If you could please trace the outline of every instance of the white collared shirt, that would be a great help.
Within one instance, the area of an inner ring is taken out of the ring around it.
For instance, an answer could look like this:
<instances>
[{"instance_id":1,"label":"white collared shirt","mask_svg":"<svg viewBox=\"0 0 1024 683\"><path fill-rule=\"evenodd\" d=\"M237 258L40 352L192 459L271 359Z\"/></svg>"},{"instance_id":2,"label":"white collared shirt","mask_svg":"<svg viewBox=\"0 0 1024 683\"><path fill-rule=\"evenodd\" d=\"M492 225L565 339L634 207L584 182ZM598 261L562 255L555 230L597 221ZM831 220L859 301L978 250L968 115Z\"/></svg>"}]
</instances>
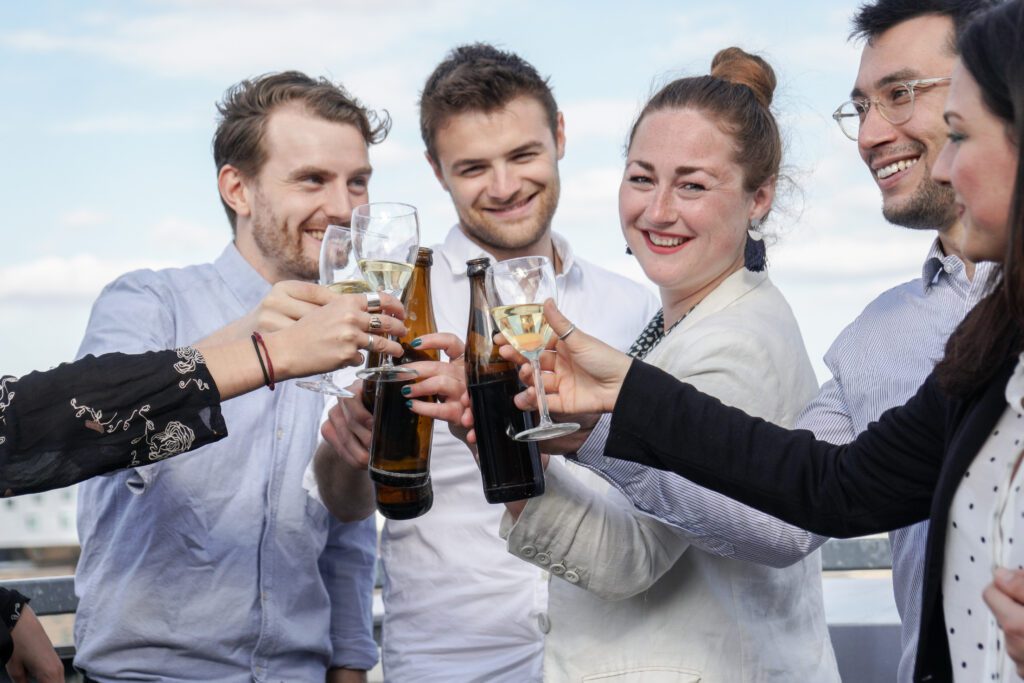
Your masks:
<instances>
[{"instance_id":1,"label":"white collared shirt","mask_svg":"<svg viewBox=\"0 0 1024 683\"><path fill-rule=\"evenodd\" d=\"M520 683L542 680L544 635L550 626L547 614L548 574L508 554L497 530L505 507L486 503L479 470L469 450L439 422L435 426L430 465L434 496L433 508L423 517L405 521L386 521L380 546L384 583L383 663L387 681ZM659 307L653 294L642 285L576 257L566 240L553 232L554 246L562 262L562 273L556 277L559 309L579 327L624 351ZM432 298L438 330L466 337L470 294L465 261L490 255L454 226L443 243L435 246L431 277ZM597 479L579 467L572 467L581 476Z\"/></svg>"}]
</instances>

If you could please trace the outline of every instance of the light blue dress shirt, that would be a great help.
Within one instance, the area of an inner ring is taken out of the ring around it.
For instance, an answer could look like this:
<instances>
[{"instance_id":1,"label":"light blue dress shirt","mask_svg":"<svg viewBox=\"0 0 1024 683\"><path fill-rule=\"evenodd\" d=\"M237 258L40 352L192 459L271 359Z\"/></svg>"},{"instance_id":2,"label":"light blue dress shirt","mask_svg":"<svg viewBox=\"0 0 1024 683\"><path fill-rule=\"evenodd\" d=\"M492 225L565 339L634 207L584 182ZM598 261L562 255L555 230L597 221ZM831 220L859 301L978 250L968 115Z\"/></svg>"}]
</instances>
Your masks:
<instances>
[{"instance_id":1,"label":"light blue dress shirt","mask_svg":"<svg viewBox=\"0 0 1024 683\"><path fill-rule=\"evenodd\" d=\"M318 441L323 398L284 381L272 392L264 389L227 401L222 408L230 435L220 442L175 459L85 482L79 492L78 527L82 550L75 580L80 602L75 626L76 664L97 681L322 681L329 666L371 669L379 658L372 636L372 594L376 537L373 519L353 524L340 524L304 492L301 479ZM128 273L106 287L95 304L79 355L117 350L132 353L191 344L253 309L271 288L230 244L214 263L185 268Z\"/></svg>"},{"instance_id":2,"label":"light blue dress shirt","mask_svg":"<svg viewBox=\"0 0 1024 683\"><path fill-rule=\"evenodd\" d=\"M883 292L840 334L824 357L832 377L803 411L794 428L812 430L818 438L838 444L850 442L885 411L909 401L943 355L946 339L970 310L984 295L992 264L977 264L974 278L968 280L963 262L957 257L944 255L937 238L926 257L921 277ZM708 552L774 566L785 566L825 540L697 485L674 474L602 456L609 420L605 416L576 456L581 463L602 473L639 509L682 530ZM902 650L898 683L911 682L917 646L927 523L923 522L891 533L894 593L902 624Z\"/></svg>"}]
</instances>

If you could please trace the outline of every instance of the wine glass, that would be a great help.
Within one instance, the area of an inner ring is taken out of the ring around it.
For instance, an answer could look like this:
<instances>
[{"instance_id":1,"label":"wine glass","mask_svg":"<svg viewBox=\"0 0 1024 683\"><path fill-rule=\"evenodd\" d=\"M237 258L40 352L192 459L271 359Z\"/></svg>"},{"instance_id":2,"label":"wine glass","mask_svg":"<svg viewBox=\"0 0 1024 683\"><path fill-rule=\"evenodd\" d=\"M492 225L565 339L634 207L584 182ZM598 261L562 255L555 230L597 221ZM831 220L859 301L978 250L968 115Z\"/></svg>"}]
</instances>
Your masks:
<instances>
[{"instance_id":1,"label":"wine glass","mask_svg":"<svg viewBox=\"0 0 1024 683\"><path fill-rule=\"evenodd\" d=\"M320 283L335 292L342 294L357 294L371 291L360 270L353 249L353 236L350 228L336 225L329 225L325 231L321 245L319 269L320 275ZM325 373L318 378L302 380L296 383L300 387L321 393L341 397L353 397L352 392L338 386L333 377L333 373Z\"/></svg>"},{"instance_id":2,"label":"wine glass","mask_svg":"<svg viewBox=\"0 0 1024 683\"><path fill-rule=\"evenodd\" d=\"M529 256L498 262L490 270L496 305L491 311L494 321L508 342L530 361L533 371L540 415L540 425L515 434L513 438L519 441L539 441L563 436L579 430L580 426L574 423L554 423L550 418L541 374L540 355L553 333L543 313L543 304L549 298L556 299L556 279L550 260L542 256Z\"/></svg>"},{"instance_id":3,"label":"wine glass","mask_svg":"<svg viewBox=\"0 0 1024 683\"><path fill-rule=\"evenodd\" d=\"M360 269L371 290L385 292L401 300L411 277L419 248L419 232L417 211L414 206L398 203L372 203L355 207L351 219L354 249ZM357 377L382 381L406 381L418 375L415 370L394 365L392 356L384 356L381 366L359 370Z\"/></svg>"}]
</instances>

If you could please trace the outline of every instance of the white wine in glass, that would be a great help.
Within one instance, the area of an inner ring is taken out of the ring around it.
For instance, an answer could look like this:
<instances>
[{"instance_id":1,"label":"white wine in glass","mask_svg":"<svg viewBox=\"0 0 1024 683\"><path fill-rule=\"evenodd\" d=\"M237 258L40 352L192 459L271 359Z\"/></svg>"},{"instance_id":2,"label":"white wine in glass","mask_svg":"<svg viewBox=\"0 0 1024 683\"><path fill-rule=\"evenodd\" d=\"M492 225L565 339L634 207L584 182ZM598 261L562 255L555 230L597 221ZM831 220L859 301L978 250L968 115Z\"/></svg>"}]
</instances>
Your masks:
<instances>
[{"instance_id":1,"label":"white wine in glass","mask_svg":"<svg viewBox=\"0 0 1024 683\"><path fill-rule=\"evenodd\" d=\"M363 278L353 251L353 240L351 230L344 226L329 225L325 231L321 246L319 267L320 271L320 283L336 293L343 294L363 294L372 290ZM334 380L333 373L325 373L318 378L299 380L297 386L324 394L342 397L353 397L352 393L338 385Z\"/></svg>"},{"instance_id":2,"label":"white wine in glass","mask_svg":"<svg viewBox=\"0 0 1024 683\"><path fill-rule=\"evenodd\" d=\"M397 203L372 203L359 206L353 210L351 222L354 241L354 250L363 277L373 291L383 291L401 300L411 278L419 247L419 231L417 210L410 205ZM407 381L417 376L416 372L409 368L395 365L391 356L385 356L380 366L361 370L356 374L361 378L382 381Z\"/></svg>"},{"instance_id":3,"label":"white wine in glass","mask_svg":"<svg viewBox=\"0 0 1024 683\"><path fill-rule=\"evenodd\" d=\"M540 423L535 427L515 434L512 438L522 441L539 441L567 435L579 430L579 424L566 422L556 423L551 420L544 391L539 358L553 332L543 313L543 304L548 298L555 299L557 292L555 276L549 260L541 256L530 256L498 262L489 270L497 305L490 311L495 323L510 344L530 361L534 375L539 407Z\"/></svg>"}]
</instances>

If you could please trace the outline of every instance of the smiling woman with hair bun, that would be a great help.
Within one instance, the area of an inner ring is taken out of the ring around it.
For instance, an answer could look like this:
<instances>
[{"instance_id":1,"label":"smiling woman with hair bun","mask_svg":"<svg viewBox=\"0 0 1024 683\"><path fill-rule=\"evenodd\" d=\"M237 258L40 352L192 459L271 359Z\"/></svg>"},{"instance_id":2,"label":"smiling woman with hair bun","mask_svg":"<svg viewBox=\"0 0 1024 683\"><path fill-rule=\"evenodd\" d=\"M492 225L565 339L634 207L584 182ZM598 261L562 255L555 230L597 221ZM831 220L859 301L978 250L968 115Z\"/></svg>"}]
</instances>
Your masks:
<instances>
[{"instance_id":1,"label":"smiling woman with hair bun","mask_svg":"<svg viewBox=\"0 0 1024 683\"><path fill-rule=\"evenodd\" d=\"M545 644L545 680L578 681L605 675L611 680L833 682L839 680L823 613L817 537L678 479L667 479L663 495L675 497L693 523L684 531L635 510L615 488L600 494L570 474L565 463L554 459L546 473L546 495L509 505L501 530L512 553L551 572L548 632ZM678 79L664 86L647 102L630 131L618 200L622 234L649 280L659 288L662 306L629 352L732 405L787 427L818 388L794 315L768 277L761 225L772 208L782 155L781 136L770 106L777 79L768 62L735 47L716 54L710 75ZM600 421L585 444L580 441L544 442L550 452L602 453L607 422Z\"/></svg>"}]
</instances>

